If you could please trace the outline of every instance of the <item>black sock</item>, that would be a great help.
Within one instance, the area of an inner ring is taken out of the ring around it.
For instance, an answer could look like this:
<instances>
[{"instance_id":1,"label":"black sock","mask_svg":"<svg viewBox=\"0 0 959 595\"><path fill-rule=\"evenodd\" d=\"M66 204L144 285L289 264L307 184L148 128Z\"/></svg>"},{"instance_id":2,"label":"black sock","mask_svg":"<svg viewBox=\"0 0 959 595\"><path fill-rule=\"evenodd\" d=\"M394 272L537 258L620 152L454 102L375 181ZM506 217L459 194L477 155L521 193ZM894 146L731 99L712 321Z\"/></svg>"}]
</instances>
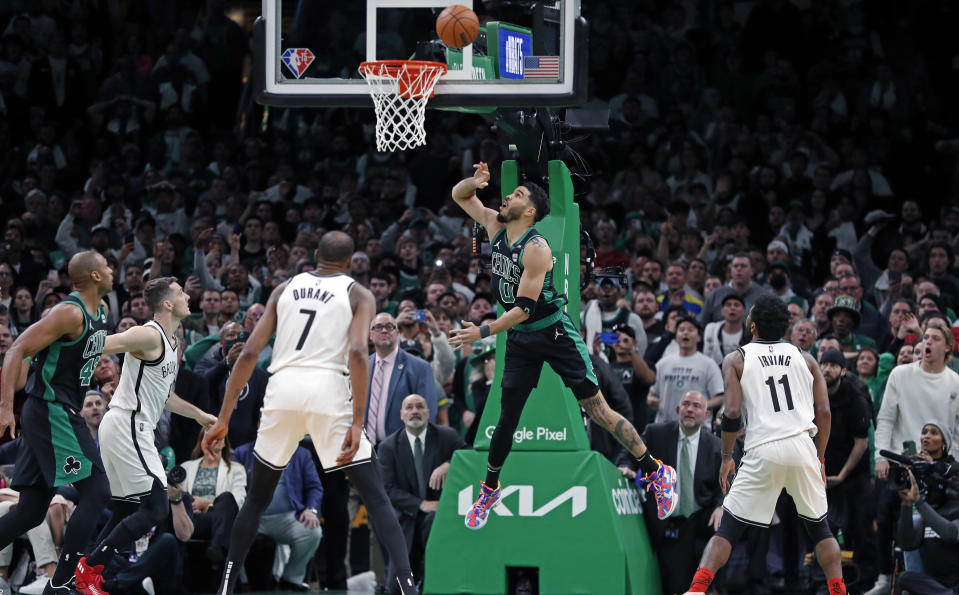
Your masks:
<instances>
[{"instance_id":1,"label":"black sock","mask_svg":"<svg viewBox=\"0 0 959 595\"><path fill-rule=\"evenodd\" d=\"M109 484L105 473L95 471L92 475L74 484L80 494L77 505L64 533L59 563L51 582L54 587L64 585L72 579L79 559L84 555L83 549L88 547L88 542L93 538L97 523L103 510L110 500Z\"/></svg>"},{"instance_id":2,"label":"black sock","mask_svg":"<svg viewBox=\"0 0 959 595\"><path fill-rule=\"evenodd\" d=\"M487 469L487 473L485 483L486 486L493 490L497 489L499 482L500 469L494 469L488 465Z\"/></svg>"},{"instance_id":3,"label":"black sock","mask_svg":"<svg viewBox=\"0 0 959 595\"><path fill-rule=\"evenodd\" d=\"M641 456L637 460L638 464L643 476L649 475L656 472L659 469L660 465L658 461L652 457L648 450Z\"/></svg>"}]
</instances>

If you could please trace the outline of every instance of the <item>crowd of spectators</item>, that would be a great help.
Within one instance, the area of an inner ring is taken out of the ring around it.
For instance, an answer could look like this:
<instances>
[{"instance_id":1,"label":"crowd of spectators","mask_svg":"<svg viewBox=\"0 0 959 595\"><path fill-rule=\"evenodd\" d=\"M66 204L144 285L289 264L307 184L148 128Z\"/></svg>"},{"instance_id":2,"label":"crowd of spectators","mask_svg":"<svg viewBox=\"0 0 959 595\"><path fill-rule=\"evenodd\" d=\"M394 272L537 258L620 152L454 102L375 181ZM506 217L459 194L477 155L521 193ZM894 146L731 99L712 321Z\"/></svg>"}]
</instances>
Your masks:
<instances>
[{"instance_id":1,"label":"crowd of spectators","mask_svg":"<svg viewBox=\"0 0 959 595\"><path fill-rule=\"evenodd\" d=\"M582 325L606 391L650 437L672 422L690 437L711 429L723 394L719 363L750 337L744 318L758 295L775 293L794 317L787 340L823 359L836 413L828 467L833 526L855 552L862 579L855 593L892 574L894 544L914 548L921 536L898 525L900 499L941 532L939 555L924 555L925 573L951 590L959 579L940 554L952 546L919 497L886 487L888 464L878 449L901 451L912 441L919 457L947 460L959 441L955 405L959 382L951 354L959 309L959 122L950 106L959 101L959 57L952 42L959 14L949 2L610 0L582 4L589 23L590 109L609 109L609 129L574 145L590 169L575 185L583 224L595 241L597 277L582 291ZM218 412L227 376L274 287L309 269L318 239L326 230L342 229L356 240L351 275L374 293L379 314L371 333L371 364L395 363L397 351L430 367L408 391L374 409L372 433L379 442L406 431L412 449L424 423L452 426L471 445L495 374L494 346L488 343L452 354L445 340L451 327L497 315L483 258L471 254L471 224L450 198L450 188L480 160L489 163L493 180L479 196L492 206L501 196L499 164L514 156L481 116L451 112L428 114L428 146L401 155L374 151L370 110L264 108L251 104L243 86L251 52L248 20L227 17L258 12L258 2L35 1L0 5L0 352L70 291L65 263L78 250L99 250L115 270L116 288L105 298L117 333L152 317L141 290L146 279L167 274L181 278L195 314L183 323L183 357L175 391L207 411ZM187 481L170 489L171 501L189 510L152 537L165 548L204 538L208 564L222 562L226 528L243 500L245 478L227 443L217 452L194 451L199 427L166 417L158 428L157 441L190 469ZM301 460L260 528L280 543L293 543L292 572L277 573L283 584L295 585L321 534L315 568L323 586L344 587L348 492L344 480L320 472L321 488ZM767 588L770 581L798 585L800 544L785 501L779 508L783 539L751 538L745 547L779 550L780 566L728 573L725 588ZM229 440L238 447L253 440L268 375L268 347L232 418ZM416 521L415 542L438 494L430 470L428 483L404 487L396 509ZM123 359L104 356L94 374L94 386L106 403L117 386ZM715 492L697 484L697 502L684 502L689 516L702 505L701 526L714 525ZM30 535L41 574L47 569L49 535ZM429 418L400 412L409 393L422 396ZM616 444L594 445L628 473L633 472ZM88 422L93 432L104 405L91 401ZM931 372L921 360L938 358L938 341L947 351ZM936 421L940 442L927 437L929 421Z\"/></svg>"}]
</instances>

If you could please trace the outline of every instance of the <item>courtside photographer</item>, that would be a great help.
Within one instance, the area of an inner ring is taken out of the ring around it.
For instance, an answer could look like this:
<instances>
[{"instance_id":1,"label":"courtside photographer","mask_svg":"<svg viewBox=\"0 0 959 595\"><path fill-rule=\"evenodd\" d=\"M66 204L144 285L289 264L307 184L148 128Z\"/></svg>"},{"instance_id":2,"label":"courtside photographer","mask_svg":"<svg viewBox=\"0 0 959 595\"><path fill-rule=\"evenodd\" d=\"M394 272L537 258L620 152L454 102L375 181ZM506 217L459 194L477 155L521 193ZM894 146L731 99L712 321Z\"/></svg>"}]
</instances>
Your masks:
<instances>
[{"instance_id":1,"label":"courtside photographer","mask_svg":"<svg viewBox=\"0 0 959 595\"><path fill-rule=\"evenodd\" d=\"M922 565L922 570L908 570L897 578L894 594L933 595L950 595L959 592L959 566L955 563L959 558L959 470L954 459L949 455L950 437L937 422L929 422L923 426L921 438L922 449L914 459L899 456L887 457L899 464L890 468L889 481L900 488L901 509L899 517L897 540L903 550L918 550ZM913 510L919 513L914 519Z\"/></svg>"}]
</instances>

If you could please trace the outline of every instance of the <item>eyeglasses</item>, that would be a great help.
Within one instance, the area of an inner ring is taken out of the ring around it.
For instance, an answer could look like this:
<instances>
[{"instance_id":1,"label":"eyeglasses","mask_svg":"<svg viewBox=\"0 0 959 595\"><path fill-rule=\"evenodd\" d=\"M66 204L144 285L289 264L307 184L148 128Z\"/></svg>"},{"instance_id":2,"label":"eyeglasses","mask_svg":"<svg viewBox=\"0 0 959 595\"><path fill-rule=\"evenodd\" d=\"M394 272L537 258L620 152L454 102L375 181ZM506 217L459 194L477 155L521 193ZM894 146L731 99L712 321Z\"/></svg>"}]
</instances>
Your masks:
<instances>
[{"instance_id":1,"label":"eyeglasses","mask_svg":"<svg viewBox=\"0 0 959 595\"><path fill-rule=\"evenodd\" d=\"M379 324L371 326L371 330L379 332L389 331L393 331L397 329L397 326L393 324Z\"/></svg>"}]
</instances>

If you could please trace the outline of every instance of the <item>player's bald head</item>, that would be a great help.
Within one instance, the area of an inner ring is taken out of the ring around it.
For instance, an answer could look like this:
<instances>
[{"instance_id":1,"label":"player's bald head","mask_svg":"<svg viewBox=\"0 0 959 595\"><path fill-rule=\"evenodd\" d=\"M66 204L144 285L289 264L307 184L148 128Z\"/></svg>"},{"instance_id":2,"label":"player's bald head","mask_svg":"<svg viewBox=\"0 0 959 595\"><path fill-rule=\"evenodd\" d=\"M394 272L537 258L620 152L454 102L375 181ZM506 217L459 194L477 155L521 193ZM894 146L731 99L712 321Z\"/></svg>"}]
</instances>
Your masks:
<instances>
[{"instance_id":1,"label":"player's bald head","mask_svg":"<svg viewBox=\"0 0 959 595\"><path fill-rule=\"evenodd\" d=\"M70 260L68 266L68 274L72 284L76 287L84 287L93 281L90 273L99 272L106 266L106 260L102 255L95 251L86 251L75 254Z\"/></svg>"},{"instance_id":2,"label":"player's bald head","mask_svg":"<svg viewBox=\"0 0 959 595\"><path fill-rule=\"evenodd\" d=\"M317 249L317 260L333 263L341 263L352 258L355 248L353 239L346 233L339 231L329 231L323 235L319 242Z\"/></svg>"}]
</instances>

